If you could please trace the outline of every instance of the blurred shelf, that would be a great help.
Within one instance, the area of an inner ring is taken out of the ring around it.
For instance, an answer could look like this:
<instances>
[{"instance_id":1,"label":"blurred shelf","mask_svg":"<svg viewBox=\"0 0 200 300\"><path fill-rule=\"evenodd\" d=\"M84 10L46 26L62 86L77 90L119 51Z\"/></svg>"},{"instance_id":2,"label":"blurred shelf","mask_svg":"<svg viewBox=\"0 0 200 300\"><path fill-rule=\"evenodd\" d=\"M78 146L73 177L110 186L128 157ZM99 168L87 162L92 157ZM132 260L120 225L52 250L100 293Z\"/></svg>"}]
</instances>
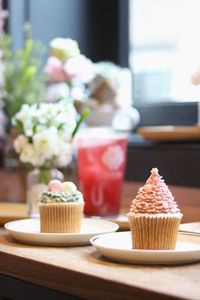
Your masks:
<instances>
[{"instance_id":1,"label":"blurred shelf","mask_svg":"<svg viewBox=\"0 0 200 300\"><path fill-rule=\"evenodd\" d=\"M195 141L200 140L200 126L145 126L147 127L142 127L138 128L137 133L143 137L144 139L152 141Z\"/></svg>"}]
</instances>

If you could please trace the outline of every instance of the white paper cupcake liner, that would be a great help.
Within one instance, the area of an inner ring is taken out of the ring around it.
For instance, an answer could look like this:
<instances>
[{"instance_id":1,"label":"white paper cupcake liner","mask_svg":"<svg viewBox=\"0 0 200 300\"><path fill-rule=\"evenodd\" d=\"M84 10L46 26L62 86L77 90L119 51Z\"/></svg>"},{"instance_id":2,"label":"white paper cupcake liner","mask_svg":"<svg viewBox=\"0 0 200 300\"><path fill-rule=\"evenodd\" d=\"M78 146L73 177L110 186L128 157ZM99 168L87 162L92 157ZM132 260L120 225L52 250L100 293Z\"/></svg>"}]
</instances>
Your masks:
<instances>
[{"instance_id":1,"label":"white paper cupcake liner","mask_svg":"<svg viewBox=\"0 0 200 300\"><path fill-rule=\"evenodd\" d=\"M176 244L177 236L179 225L181 221L182 215L181 213L173 214L164 214L152 215L142 214L128 213L127 215L129 220L132 238L132 244L133 248L138 249L153 249L155 250L174 249Z\"/></svg>"},{"instance_id":2,"label":"white paper cupcake liner","mask_svg":"<svg viewBox=\"0 0 200 300\"><path fill-rule=\"evenodd\" d=\"M81 228L82 217L84 205L83 203L41 203L39 209L40 207L40 228L41 232L50 233L73 233L80 232Z\"/></svg>"}]
</instances>

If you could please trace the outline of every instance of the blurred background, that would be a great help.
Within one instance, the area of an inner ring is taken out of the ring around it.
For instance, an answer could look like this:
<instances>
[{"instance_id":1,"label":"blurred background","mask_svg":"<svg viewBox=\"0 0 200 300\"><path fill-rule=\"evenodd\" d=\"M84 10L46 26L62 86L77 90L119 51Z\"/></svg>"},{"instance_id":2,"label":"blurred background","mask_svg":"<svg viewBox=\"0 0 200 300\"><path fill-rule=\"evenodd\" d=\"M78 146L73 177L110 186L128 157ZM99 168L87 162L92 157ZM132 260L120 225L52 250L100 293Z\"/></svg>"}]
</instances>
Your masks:
<instances>
[{"instance_id":1,"label":"blurred background","mask_svg":"<svg viewBox=\"0 0 200 300\"><path fill-rule=\"evenodd\" d=\"M85 108L89 108L93 113L84 121L90 125L110 125L114 114L119 109L134 109L132 126L130 131L126 179L130 180L143 181L150 168L157 166L162 169L162 173L170 184L188 185L199 186L200 180L195 176L188 180L187 172L198 174L199 146L198 141L192 142L157 143L146 141L136 134L137 128L145 126L155 125L192 126L198 123L198 105L200 93L198 78L200 63L200 41L199 36L200 20L198 16L200 5L198 0L56 0L1 0L1 31L5 34L1 38L1 65L2 97L0 117L1 151L1 200L14 201L24 201L25 192L21 184L26 176L12 145L17 133L11 124L11 119L24 103L32 104L40 101L55 102L61 97L69 95L69 84L51 80L44 71L51 53L50 42L57 38L71 38L78 43L81 54L90 60L93 65L93 77L86 81L74 81L73 92L77 114L81 115ZM32 40L36 55L33 63L35 71L26 72L18 73L13 71L18 66L20 59L25 57L27 48L27 38ZM29 79L22 89L11 86L14 79L19 83L23 78L24 73ZM65 168L64 173L68 172L74 176L72 169ZM195 74L197 81L194 85L191 79ZM117 85L113 86L112 78L116 79ZM10 184L15 187L15 191L9 188ZM143 168L139 167L143 161ZM171 160L170 167L167 161ZM21 48L22 52L18 53Z\"/></svg>"}]
</instances>

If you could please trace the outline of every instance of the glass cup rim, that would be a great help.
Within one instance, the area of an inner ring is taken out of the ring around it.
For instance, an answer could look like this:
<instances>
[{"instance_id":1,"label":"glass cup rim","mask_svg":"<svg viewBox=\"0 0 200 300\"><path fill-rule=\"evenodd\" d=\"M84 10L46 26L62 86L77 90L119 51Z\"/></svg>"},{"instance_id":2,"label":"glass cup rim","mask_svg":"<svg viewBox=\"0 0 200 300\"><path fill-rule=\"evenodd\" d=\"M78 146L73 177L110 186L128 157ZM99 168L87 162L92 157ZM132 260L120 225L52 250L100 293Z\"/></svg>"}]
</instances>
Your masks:
<instances>
[{"instance_id":1,"label":"glass cup rim","mask_svg":"<svg viewBox=\"0 0 200 300\"><path fill-rule=\"evenodd\" d=\"M78 140L79 138L84 139L89 139L93 138L98 139L104 139L108 138L119 139L125 139L128 137L128 133L126 132L117 130L110 126L90 126L86 127L81 127L78 131L76 135L75 140Z\"/></svg>"}]
</instances>

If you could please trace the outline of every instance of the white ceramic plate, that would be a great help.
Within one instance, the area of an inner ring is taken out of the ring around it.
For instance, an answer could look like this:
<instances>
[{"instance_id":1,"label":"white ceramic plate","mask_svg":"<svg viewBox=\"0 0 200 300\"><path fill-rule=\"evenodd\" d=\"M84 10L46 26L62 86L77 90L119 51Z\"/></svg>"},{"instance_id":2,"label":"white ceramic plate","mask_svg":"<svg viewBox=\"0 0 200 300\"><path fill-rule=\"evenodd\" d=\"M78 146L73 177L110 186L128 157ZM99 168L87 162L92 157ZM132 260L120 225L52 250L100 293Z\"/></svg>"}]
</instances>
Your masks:
<instances>
[{"instance_id":1,"label":"white ceramic plate","mask_svg":"<svg viewBox=\"0 0 200 300\"><path fill-rule=\"evenodd\" d=\"M200 260L200 237L187 236L183 235L179 235L176 247L174 250L148 250L132 249L131 240L131 235L130 231L128 232L120 232L101 235L92 238L91 241L92 245L105 257L114 260L122 262L138 264L174 264L187 263L196 261Z\"/></svg>"},{"instance_id":2,"label":"white ceramic plate","mask_svg":"<svg viewBox=\"0 0 200 300\"><path fill-rule=\"evenodd\" d=\"M83 245L90 244L90 239L97 234L101 234L113 232L117 231L119 227L118 225L112 222L100 220L96 220L84 218L82 224L81 233L40 233L40 219L28 219L20 220L9 222L4 225L7 230L11 235L15 239L23 243L30 244L42 245L57 246L62 246Z\"/></svg>"},{"instance_id":3,"label":"white ceramic plate","mask_svg":"<svg viewBox=\"0 0 200 300\"><path fill-rule=\"evenodd\" d=\"M110 221L115 223L119 225L120 230L126 231L124 230L130 230L129 222L128 221L128 217L126 215L122 214L119 215L115 217L110 216L106 217L101 216L99 217L90 217L93 219L98 219Z\"/></svg>"},{"instance_id":4,"label":"white ceramic plate","mask_svg":"<svg viewBox=\"0 0 200 300\"><path fill-rule=\"evenodd\" d=\"M200 236L200 222L192 222L190 223L186 223L180 224L179 229L179 231L184 232L199 234Z\"/></svg>"}]
</instances>

